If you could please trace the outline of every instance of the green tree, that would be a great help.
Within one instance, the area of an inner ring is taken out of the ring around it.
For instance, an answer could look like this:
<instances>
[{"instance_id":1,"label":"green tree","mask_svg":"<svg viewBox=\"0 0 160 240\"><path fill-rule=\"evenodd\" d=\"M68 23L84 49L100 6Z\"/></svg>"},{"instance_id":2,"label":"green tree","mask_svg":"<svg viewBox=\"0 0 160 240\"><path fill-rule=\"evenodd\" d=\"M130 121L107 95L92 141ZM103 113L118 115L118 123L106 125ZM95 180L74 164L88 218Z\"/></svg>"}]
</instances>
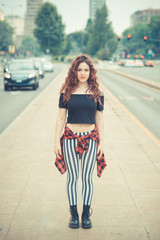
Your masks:
<instances>
[{"instance_id":1,"label":"green tree","mask_svg":"<svg viewBox=\"0 0 160 240\"><path fill-rule=\"evenodd\" d=\"M122 44L124 47L124 51L125 49L126 53L130 53L134 56L136 54L140 55L138 54L146 55L149 48L151 47L149 42L144 42L144 36L149 36L150 34L150 29L148 25L149 24L138 24L134 26L125 30L123 33L122 40ZM129 33L131 35L131 39L129 41L128 38Z\"/></svg>"},{"instance_id":2,"label":"green tree","mask_svg":"<svg viewBox=\"0 0 160 240\"><path fill-rule=\"evenodd\" d=\"M32 55L39 56L40 54L41 53L39 44L35 38L28 36L29 37L25 37L22 42L21 47L20 49L23 54L26 55L26 52L29 51Z\"/></svg>"},{"instance_id":3,"label":"green tree","mask_svg":"<svg viewBox=\"0 0 160 240\"><path fill-rule=\"evenodd\" d=\"M48 51L52 54L57 55L61 53L61 51L64 39L64 26L62 22L62 17L58 14L56 6L48 2L47 2L43 4L42 5L38 13L35 21L36 25L36 28L34 32L35 37L37 38L40 44L41 48L45 53L48 48Z\"/></svg>"},{"instance_id":4,"label":"green tree","mask_svg":"<svg viewBox=\"0 0 160 240\"><path fill-rule=\"evenodd\" d=\"M149 24L148 25L150 30L150 34L149 35L148 40L151 44L152 48L153 51L159 55L160 55L160 14L159 16L155 16L151 17L151 20Z\"/></svg>"},{"instance_id":5,"label":"green tree","mask_svg":"<svg viewBox=\"0 0 160 240\"><path fill-rule=\"evenodd\" d=\"M0 50L2 51L6 51L7 53L8 49L8 46L11 44L13 44L12 36L13 34L13 28L5 21L0 21Z\"/></svg>"},{"instance_id":6,"label":"green tree","mask_svg":"<svg viewBox=\"0 0 160 240\"><path fill-rule=\"evenodd\" d=\"M67 55L69 54L72 48L72 44L70 40L69 35L65 35L65 36L62 48L62 54Z\"/></svg>"},{"instance_id":7,"label":"green tree","mask_svg":"<svg viewBox=\"0 0 160 240\"><path fill-rule=\"evenodd\" d=\"M95 17L96 18L92 21L94 22L88 22L86 29L86 31L88 34L88 40L86 48L86 52L94 57L95 55L102 59L107 59L113 54L116 49L117 46L116 37L113 31L111 23L108 18L108 10L105 4L101 7L102 8L97 9ZM107 52L110 52L110 54L107 54Z\"/></svg>"},{"instance_id":8,"label":"green tree","mask_svg":"<svg viewBox=\"0 0 160 240\"><path fill-rule=\"evenodd\" d=\"M68 36L68 40L69 39L72 45L71 51L73 51L73 46L74 47L77 49L74 49L74 51L78 52L76 54L80 53L84 53L85 49L84 51L88 38L87 39L87 35L85 31L77 31L72 33L71 32Z\"/></svg>"}]
</instances>

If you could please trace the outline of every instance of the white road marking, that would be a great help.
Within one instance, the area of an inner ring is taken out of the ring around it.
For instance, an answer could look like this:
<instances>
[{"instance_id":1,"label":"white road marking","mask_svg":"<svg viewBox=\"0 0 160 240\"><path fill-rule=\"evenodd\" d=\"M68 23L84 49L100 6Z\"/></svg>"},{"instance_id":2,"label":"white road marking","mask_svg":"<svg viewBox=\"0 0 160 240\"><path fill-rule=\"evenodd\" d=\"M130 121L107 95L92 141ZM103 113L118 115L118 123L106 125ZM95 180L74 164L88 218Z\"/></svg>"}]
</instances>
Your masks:
<instances>
[{"instance_id":1,"label":"white road marking","mask_svg":"<svg viewBox=\"0 0 160 240\"><path fill-rule=\"evenodd\" d=\"M139 100L140 99L135 96L119 96L117 97L121 100L127 100L131 101L135 100ZM141 98L148 101L154 101L154 99L155 98L151 97L142 96Z\"/></svg>"},{"instance_id":2,"label":"white road marking","mask_svg":"<svg viewBox=\"0 0 160 240\"><path fill-rule=\"evenodd\" d=\"M126 96L126 99L130 101L133 100L138 100L138 98L134 96Z\"/></svg>"},{"instance_id":3,"label":"white road marking","mask_svg":"<svg viewBox=\"0 0 160 240\"><path fill-rule=\"evenodd\" d=\"M154 101L154 98L152 97L148 97L150 98L143 96L142 97L142 98L148 101Z\"/></svg>"}]
</instances>

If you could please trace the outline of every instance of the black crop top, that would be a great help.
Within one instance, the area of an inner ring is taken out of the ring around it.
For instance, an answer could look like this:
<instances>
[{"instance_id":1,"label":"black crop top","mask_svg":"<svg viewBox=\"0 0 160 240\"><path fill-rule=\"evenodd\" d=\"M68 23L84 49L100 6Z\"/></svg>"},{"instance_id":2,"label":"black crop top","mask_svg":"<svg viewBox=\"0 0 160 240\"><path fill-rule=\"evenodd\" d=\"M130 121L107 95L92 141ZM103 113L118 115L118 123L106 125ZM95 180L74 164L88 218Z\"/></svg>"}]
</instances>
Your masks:
<instances>
[{"instance_id":1,"label":"black crop top","mask_svg":"<svg viewBox=\"0 0 160 240\"><path fill-rule=\"evenodd\" d=\"M101 101L102 105L98 102L96 103L93 98L93 97L90 96L90 94L81 94L72 94L70 100L66 103L64 103L63 98L63 93L61 93L59 100L59 108L66 108L68 111L67 123L83 123L94 124L95 122L95 115L97 110L102 111L103 111L104 107L104 96L100 96Z\"/></svg>"}]
</instances>

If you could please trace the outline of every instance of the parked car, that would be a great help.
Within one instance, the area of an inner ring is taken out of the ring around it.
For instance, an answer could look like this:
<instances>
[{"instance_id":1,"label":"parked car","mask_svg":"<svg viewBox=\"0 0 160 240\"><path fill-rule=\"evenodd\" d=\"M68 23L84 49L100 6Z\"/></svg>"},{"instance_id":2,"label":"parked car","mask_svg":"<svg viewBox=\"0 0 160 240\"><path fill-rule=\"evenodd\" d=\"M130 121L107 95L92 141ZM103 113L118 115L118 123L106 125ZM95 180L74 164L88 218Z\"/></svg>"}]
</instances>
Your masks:
<instances>
[{"instance_id":1,"label":"parked car","mask_svg":"<svg viewBox=\"0 0 160 240\"><path fill-rule=\"evenodd\" d=\"M39 75L41 78L44 78L45 75L45 71L43 65L43 61L41 59L37 58L35 58L34 61L35 67L37 71L38 69Z\"/></svg>"},{"instance_id":2,"label":"parked car","mask_svg":"<svg viewBox=\"0 0 160 240\"><path fill-rule=\"evenodd\" d=\"M47 72L53 72L54 71L53 64L52 63L48 61L44 61L43 63L44 71Z\"/></svg>"},{"instance_id":3,"label":"parked car","mask_svg":"<svg viewBox=\"0 0 160 240\"><path fill-rule=\"evenodd\" d=\"M35 66L33 60L13 60L7 64L4 70L4 90L7 91L12 88L31 87L32 87L33 90L36 90L39 86L39 76L38 72L35 68Z\"/></svg>"},{"instance_id":4,"label":"parked car","mask_svg":"<svg viewBox=\"0 0 160 240\"><path fill-rule=\"evenodd\" d=\"M146 67L151 66L149 67L154 67L155 63L151 60L144 60L144 64Z\"/></svg>"}]
</instances>

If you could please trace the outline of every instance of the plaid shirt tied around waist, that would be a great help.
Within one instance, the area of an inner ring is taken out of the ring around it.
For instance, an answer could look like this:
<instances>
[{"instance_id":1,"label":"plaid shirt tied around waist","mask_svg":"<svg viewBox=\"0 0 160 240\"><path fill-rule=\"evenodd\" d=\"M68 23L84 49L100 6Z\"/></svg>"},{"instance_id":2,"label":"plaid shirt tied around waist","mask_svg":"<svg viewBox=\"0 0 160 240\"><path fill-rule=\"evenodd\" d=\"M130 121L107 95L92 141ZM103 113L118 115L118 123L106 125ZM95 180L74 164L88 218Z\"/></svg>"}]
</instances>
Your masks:
<instances>
[{"instance_id":1,"label":"plaid shirt tied around waist","mask_svg":"<svg viewBox=\"0 0 160 240\"><path fill-rule=\"evenodd\" d=\"M76 153L80 155L82 155L84 150L87 152L88 151L89 143L89 139L95 140L97 143L97 148L99 145L99 138L97 126L96 124L94 130L85 136L79 136L73 133L67 126L67 124L66 123L64 132L60 140L62 154L60 158L57 155L56 157L55 164L61 174L63 174L65 173L67 169L65 164L63 152L63 139L77 139L78 141L76 148ZM106 166L107 165L105 159L104 154L104 152L99 160L97 157L97 176L100 177L101 177L103 171Z\"/></svg>"}]
</instances>

